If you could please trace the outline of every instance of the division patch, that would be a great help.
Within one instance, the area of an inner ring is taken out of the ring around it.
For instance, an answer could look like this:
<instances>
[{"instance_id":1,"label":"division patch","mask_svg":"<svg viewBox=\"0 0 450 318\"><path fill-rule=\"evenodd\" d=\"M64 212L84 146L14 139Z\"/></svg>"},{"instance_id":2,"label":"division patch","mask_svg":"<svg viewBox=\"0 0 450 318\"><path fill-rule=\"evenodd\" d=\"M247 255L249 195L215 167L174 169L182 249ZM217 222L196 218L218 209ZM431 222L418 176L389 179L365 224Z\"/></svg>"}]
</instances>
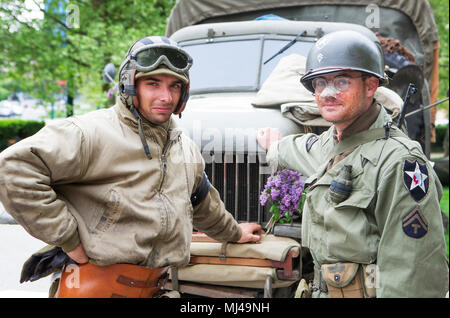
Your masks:
<instances>
[{"instance_id":1,"label":"division patch","mask_svg":"<svg viewBox=\"0 0 450 318\"><path fill-rule=\"evenodd\" d=\"M428 191L429 185L429 181L428 172L427 168L425 164L420 164L417 160L413 162L406 160L405 161L403 169L403 174L404 184L409 192L416 202L418 202L424 198Z\"/></svg>"},{"instance_id":2,"label":"division patch","mask_svg":"<svg viewBox=\"0 0 450 318\"><path fill-rule=\"evenodd\" d=\"M428 223L426 219L420 210L419 206L416 206L402 218L402 228L405 234L410 237L415 238L422 238L428 231Z\"/></svg>"}]
</instances>

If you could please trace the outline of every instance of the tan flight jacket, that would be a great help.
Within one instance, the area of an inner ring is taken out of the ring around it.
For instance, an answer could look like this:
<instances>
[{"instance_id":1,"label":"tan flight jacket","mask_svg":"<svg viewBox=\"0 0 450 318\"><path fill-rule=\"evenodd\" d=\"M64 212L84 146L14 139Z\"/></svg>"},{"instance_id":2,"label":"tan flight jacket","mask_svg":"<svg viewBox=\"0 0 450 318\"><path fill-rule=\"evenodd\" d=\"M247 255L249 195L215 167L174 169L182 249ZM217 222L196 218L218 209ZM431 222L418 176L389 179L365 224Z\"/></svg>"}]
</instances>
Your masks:
<instances>
[{"instance_id":1,"label":"tan flight jacket","mask_svg":"<svg viewBox=\"0 0 450 318\"><path fill-rule=\"evenodd\" d=\"M33 236L49 244L62 247L64 251L71 251L81 242L91 262L96 265L127 263L151 267L188 264L193 227L220 241L236 241L240 239L241 231L231 214L227 212L216 189L212 187L205 199L194 209L189 199L200 183L204 169L204 161L195 143L176 129L172 120L168 128L144 123L144 131L152 156L151 160L147 159L138 132L137 121L131 112L119 102L114 107L96 111L83 115L51 122L36 134L4 150L0 155L0 199L8 212Z\"/></svg>"}]
</instances>

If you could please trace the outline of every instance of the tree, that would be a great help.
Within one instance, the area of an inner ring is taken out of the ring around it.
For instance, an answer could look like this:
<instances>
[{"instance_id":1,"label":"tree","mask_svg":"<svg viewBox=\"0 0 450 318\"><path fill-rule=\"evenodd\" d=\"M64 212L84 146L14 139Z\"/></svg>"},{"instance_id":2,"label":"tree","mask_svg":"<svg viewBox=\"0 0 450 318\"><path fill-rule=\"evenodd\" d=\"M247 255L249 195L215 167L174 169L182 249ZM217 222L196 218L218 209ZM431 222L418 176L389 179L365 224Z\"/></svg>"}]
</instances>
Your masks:
<instances>
[{"instance_id":1,"label":"tree","mask_svg":"<svg viewBox=\"0 0 450 318\"><path fill-rule=\"evenodd\" d=\"M109 61L118 67L130 45L138 38L149 35L163 35L167 18L176 0L117 0L113 1L99 0L58 1L52 0L45 1L45 6L37 0L32 0L43 14L43 19L24 19L20 17L28 10L25 5L25 0L11 1L0 0L0 57L3 62L0 75L0 85L9 90L30 92L36 97L49 101L62 92L62 88L66 89L69 96L74 96L74 91L85 93L94 104L106 104L106 91L108 87L103 83L101 71ZM62 81L67 81L67 86L61 85Z\"/></svg>"},{"instance_id":2,"label":"tree","mask_svg":"<svg viewBox=\"0 0 450 318\"><path fill-rule=\"evenodd\" d=\"M435 21L437 25L440 39L439 64L439 75L440 79L439 92L439 98L441 99L446 97L447 91L449 87L449 4L447 0L429 0L431 6L433 10L435 17ZM440 105L439 108L448 109L448 102L447 102Z\"/></svg>"}]
</instances>

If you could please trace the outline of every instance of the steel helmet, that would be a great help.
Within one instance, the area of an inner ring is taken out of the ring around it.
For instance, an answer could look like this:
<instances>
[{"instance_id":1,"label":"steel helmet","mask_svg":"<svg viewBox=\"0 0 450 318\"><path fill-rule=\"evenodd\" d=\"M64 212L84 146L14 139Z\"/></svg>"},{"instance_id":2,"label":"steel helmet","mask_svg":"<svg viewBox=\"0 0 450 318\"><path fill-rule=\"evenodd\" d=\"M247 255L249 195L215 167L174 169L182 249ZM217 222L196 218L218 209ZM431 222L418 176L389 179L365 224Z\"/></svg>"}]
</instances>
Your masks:
<instances>
[{"instance_id":1,"label":"steel helmet","mask_svg":"<svg viewBox=\"0 0 450 318\"><path fill-rule=\"evenodd\" d=\"M193 62L192 58L174 41L162 36L149 36L140 39L133 44L128 51L122 64L119 69L119 90L121 99L127 107L135 107L136 103L136 93L135 82L138 78L149 75L164 74L172 75L182 80L183 84L182 93L174 114L179 114L183 111L189 96L189 70Z\"/></svg>"},{"instance_id":2,"label":"steel helmet","mask_svg":"<svg viewBox=\"0 0 450 318\"><path fill-rule=\"evenodd\" d=\"M301 77L300 81L309 91L314 92L312 85L312 80L316 77L326 74L341 71L360 71L374 76L379 79L380 85L383 85L388 81L384 74L384 56L380 45L376 37L372 40L360 33L355 31L346 30L344 31L338 31L330 33L324 36L316 42L309 52L306 63L306 73Z\"/></svg>"}]
</instances>

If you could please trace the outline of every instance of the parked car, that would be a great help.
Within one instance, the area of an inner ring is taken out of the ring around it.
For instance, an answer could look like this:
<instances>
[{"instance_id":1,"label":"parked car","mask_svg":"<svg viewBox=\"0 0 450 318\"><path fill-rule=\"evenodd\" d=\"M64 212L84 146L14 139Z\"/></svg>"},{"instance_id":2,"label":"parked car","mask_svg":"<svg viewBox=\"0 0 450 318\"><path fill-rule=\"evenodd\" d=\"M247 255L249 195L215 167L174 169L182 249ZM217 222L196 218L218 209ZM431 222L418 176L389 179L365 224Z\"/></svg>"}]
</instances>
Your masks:
<instances>
[{"instance_id":1,"label":"parked car","mask_svg":"<svg viewBox=\"0 0 450 318\"><path fill-rule=\"evenodd\" d=\"M6 101L0 101L0 117L13 117L17 115L17 114L14 110L14 108L10 101L4 100Z\"/></svg>"}]
</instances>

